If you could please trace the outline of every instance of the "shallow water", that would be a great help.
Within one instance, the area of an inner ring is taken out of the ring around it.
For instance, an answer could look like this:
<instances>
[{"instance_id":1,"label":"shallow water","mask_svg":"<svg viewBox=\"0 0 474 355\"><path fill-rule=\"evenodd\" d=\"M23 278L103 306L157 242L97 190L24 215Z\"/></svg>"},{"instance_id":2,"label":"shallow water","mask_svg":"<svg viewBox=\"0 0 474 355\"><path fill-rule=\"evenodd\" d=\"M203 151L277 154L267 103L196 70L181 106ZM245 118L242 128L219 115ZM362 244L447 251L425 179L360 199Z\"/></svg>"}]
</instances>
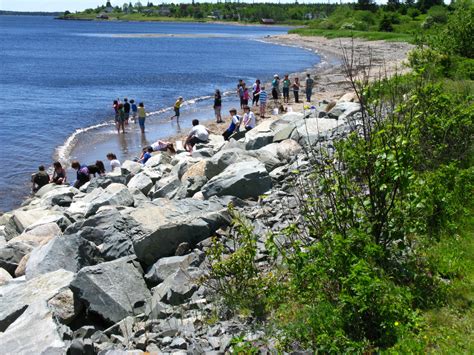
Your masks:
<instances>
[{"instance_id":1,"label":"shallow water","mask_svg":"<svg viewBox=\"0 0 474 355\"><path fill-rule=\"evenodd\" d=\"M114 151L122 160L137 155L142 146L156 139L172 135L181 129L184 133L189 129L191 118L212 119L212 100L208 98L217 87L224 91L233 90L239 77L251 84L256 78L268 81L274 73L295 72L311 67L320 60L315 54L301 49L262 43L261 39L268 35L284 33L288 30L283 27L261 27L182 23L144 23L59 21L50 17L0 16L0 46L2 53L0 57L0 91L4 106L0 113L0 162L2 169L0 176L0 210L8 210L19 205L29 191L29 178L40 163L49 166L57 156L64 162L76 157L86 164L105 157L107 151ZM144 102L148 111L154 113L148 118L146 135L142 138L137 127L131 124L125 136L117 135L112 124L111 102L118 97L127 97ZM178 96L183 96L188 104L183 107L180 127L166 119L171 115L169 109ZM224 111L237 103L235 96L230 94L223 101Z\"/></svg>"}]
</instances>

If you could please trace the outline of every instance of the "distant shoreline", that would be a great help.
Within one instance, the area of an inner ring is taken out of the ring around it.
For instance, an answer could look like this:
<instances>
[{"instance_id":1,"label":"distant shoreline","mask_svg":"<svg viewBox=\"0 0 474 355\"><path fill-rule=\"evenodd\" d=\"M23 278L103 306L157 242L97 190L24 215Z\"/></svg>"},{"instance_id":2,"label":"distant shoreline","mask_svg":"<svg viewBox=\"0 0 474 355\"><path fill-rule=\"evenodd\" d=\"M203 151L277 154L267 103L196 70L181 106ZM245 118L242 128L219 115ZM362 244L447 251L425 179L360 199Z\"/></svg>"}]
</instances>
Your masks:
<instances>
[{"instance_id":1,"label":"distant shoreline","mask_svg":"<svg viewBox=\"0 0 474 355\"><path fill-rule=\"evenodd\" d=\"M220 20L206 19L198 20L194 18L178 17L160 17L150 18L128 19L112 18L106 19L93 17L77 17L63 16L61 14L54 18L57 20L74 21L86 21L109 22L158 22L156 23L165 22L187 23L206 24L216 24L227 25L240 26L263 27L287 27L292 29L297 28L306 27L302 26L293 25L282 23L268 24L264 24L257 22L249 22L227 21Z\"/></svg>"}]
</instances>

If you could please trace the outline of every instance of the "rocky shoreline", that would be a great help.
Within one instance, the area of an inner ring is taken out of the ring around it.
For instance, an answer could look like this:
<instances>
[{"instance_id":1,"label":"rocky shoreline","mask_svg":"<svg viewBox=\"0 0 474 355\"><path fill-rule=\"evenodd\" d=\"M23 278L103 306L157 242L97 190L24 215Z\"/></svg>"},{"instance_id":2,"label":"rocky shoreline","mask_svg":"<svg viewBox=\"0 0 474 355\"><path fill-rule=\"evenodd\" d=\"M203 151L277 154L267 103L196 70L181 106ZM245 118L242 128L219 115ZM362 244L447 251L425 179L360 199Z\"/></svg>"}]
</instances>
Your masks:
<instances>
[{"instance_id":1,"label":"rocky shoreline","mask_svg":"<svg viewBox=\"0 0 474 355\"><path fill-rule=\"evenodd\" d=\"M265 266L269 256L264 243L267 232L282 229L295 220L299 202L294 179L304 179L311 173L314 156L309 153L314 148L331 150L335 141L343 138L357 127L360 106L347 91L347 85L339 67L331 66L327 71L318 73L316 107L309 109L302 104L291 104L292 112L272 116L247 133L240 133L228 142L218 135L211 135L209 143L197 145L191 156L182 150L173 155L158 152L143 166L132 161L124 161L121 169L95 179L78 190L73 187L46 185L19 208L0 216L0 347L3 354L79 354L206 353L224 353L233 350L233 339L237 337L258 343L267 335L253 323L223 312L217 296L210 285L202 281L208 272L209 262L206 253L215 235L232 250L229 205L251 222L258 237L258 262ZM272 351L272 344L266 342L261 351ZM287 37L274 40L293 40Z\"/></svg>"},{"instance_id":2,"label":"rocky shoreline","mask_svg":"<svg viewBox=\"0 0 474 355\"><path fill-rule=\"evenodd\" d=\"M122 169L93 180L79 190L72 187L47 185L21 207L0 217L0 346L4 353L88 353L114 354L120 350L136 350L152 352L224 352L230 350L232 337L244 334L254 340L264 334L237 319L218 318L211 324L207 321L216 310L213 291L198 281L206 272L207 258L205 253L212 236L226 237L230 221L227 205L232 202L238 211L250 219L261 236L269 229L282 227L291 219L291 209L281 209L284 199L286 207L297 204L289 179L297 168L302 174L311 167L307 150L316 143L330 144L350 131L349 121L357 115L359 104L342 99L327 113L324 104L310 111L286 113L277 119L264 121L243 137L224 142L221 136L212 135L208 144L198 145L192 155L182 151L173 156L166 153L155 154L144 166L131 161L124 162ZM262 244L262 256L266 253Z\"/></svg>"}]
</instances>

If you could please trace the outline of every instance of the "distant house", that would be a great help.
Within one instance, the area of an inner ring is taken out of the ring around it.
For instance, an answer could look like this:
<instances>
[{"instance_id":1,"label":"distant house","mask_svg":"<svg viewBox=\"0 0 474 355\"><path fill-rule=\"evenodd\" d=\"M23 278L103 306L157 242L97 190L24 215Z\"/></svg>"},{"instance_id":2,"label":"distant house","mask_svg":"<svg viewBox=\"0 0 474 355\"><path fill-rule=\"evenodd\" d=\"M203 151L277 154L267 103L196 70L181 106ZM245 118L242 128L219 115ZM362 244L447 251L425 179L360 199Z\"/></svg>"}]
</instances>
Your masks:
<instances>
[{"instance_id":1,"label":"distant house","mask_svg":"<svg viewBox=\"0 0 474 355\"><path fill-rule=\"evenodd\" d=\"M308 20L312 20L314 17L315 16L311 13L307 13L304 15L304 19Z\"/></svg>"},{"instance_id":2,"label":"distant house","mask_svg":"<svg viewBox=\"0 0 474 355\"><path fill-rule=\"evenodd\" d=\"M212 10L211 16L207 16L215 19L222 19L223 17L221 12L217 10L213 11Z\"/></svg>"},{"instance_id":3,"label":"distant house","mask_svg":"<svg viewBox=\"0 0 474 355\"><path fill-rule=\"evenodd\" d=\"M161 16L169 16L171 15L171 11L169 7L165 6L161 6L159 10L158 11Z\"/></svg>"},{"instance_id":4,"label":"distant house","mask_svg":"<svg viewBox=\"0 0 474 355\"><path fill-rule=\"evenodd\" d=\"M114 10L114 8L110 6L109 6L105 8L104 11L106 13L112 13Z\"/></svg>"},{"instance_id":5,"label":"distant house","mask_svg":"<svg viewBox=\"0 0 474 355\"><path fill-rule=\"evenodd\" d=\"M275 24L275 20L274 19L266 18L262 18L261 21L262 24L270 25Z\"/></svg>"},{"instance_id":6,"label":"distant house","mask_svg":"<svg viewBox=\"0 0 474 355\"><path fill-rule=\"evenodd\" d=\"M109 19L109 16L105 13L101 13L95 17L98 19L102 19L105 20Z\"/></svg>"}]
</instances>

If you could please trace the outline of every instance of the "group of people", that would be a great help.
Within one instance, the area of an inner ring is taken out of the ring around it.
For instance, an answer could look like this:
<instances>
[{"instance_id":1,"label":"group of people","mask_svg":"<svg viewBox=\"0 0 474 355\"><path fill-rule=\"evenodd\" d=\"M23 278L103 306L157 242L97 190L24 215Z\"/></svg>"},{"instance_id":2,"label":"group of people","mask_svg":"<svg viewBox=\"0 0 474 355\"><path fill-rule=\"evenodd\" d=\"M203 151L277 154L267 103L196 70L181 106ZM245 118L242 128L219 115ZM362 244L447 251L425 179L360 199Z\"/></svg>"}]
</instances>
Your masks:
<instances>
[{"instance_id":1,"label":"group of people","mask_svg":"<svg viewBox=\"0 0 474 355\"><path fill-rule=\"evenodd\" d=\"M240 131L242 124L246 132L256 127L256 118L249 105L250 95L249 89L244 81L240 79L237 85L237 91L240 101L240 107L243 111L243 115L239 115L235 108L230 109L230 123L228 127L222 134L225 140L229 140L231 136ZM145 133L145 124L146 114L145 107L143 102L136 104L135 100L124 98L122 103L120 99L113 100L113 108L115 112L115 122L118 133L125 133L125 127L130 119L134 122L139 124L142 133ZM275 74L271 84L271 91L272 99L277 103L282 96L284 103L288 103L290 98L290 91L293 91L295 103L299 103L299 93L303 86L297 76L291 81L287 73L281 81L279 75ZM53 164L52 175L48 173L43 165L39 166L38 172L32 175L31 179L33 193L48 184L67 185L67 176L66 171L60 162L56 160ZM79 188L90 180L92 176L103 176L106 171L103 161L98 160L92 165L82 165L76 160L71 163L71 168L76 170L76 179L73 186ZM184 147L188 152L192 152L194 146L199 143L208 143L210 131L195 118L192 122L192 128L185 140ZM259 106L260 117L265 119L265 114L268 95L263 84L258 78L251 87L252 106ZM160 151L167 151L171 153L177 153L173 143L162 140L157 141L144 148L140 157L135 160L144 164L151 158L153 152ZM217 123L223 123L222 114L222 96L221 91L217 89L214 95L214 110ZM310 102L315 81L307 73L304 87L307 102ZM178 98L173 106L174 114L171 118L179 120L180 114L180 109L184 102L183 96ZM122 165L113 152L106 155L112 170Z\"/></svg>"},{"instance_id":2,"label":"group of people","mask_svg":"<svg viewBox=\"0 0 474 355\"><path fill-rule=\"evenodd\" d=\"M230 123L227 129L222 134L225 140L229 140L233 134L239 132L242 123L246 131L253 129L256 125L256 119L255 115L251 110L247 104L242 108L244 112L243 116L238 115L237 109L233 108L229 110L230 116ZM191 153L195 145L199 143L207 143L209 139L210 130L200 123L198 119L194 119L192 122L192 126L193 126L185 140L184 147L187 151Z\"/></svg>"},{"instance_id":3,"label":"group of people","mask_svg":"<svg viewBox=\"0 0 474 355\"><path fill-rule=\"evenodd\" d=\"M132 98L130 101L126 98L124 98L123 103L118 99L113 101L113 107L115 114L115 123L118 134L122 129L122 133L125 133L125 125L128 125L130 117L131 116L132 122L138 123L143 134L145 130L145 125L146 113L143 101L137 104Z\"/></svg>"},{"instance_id":4,"label":"group of people","mask_svg":"<svg viewBox=\"0 0 474 355\"><path fill-rule=\"evenodd\" d=\"M53 168L51 176L45 169L44 165L40 165L37 172L31 176L33 194L44 186L48 184L63 185L67 185L67 173L61 162L57 161L53 163ZM95 177L97 175L101 176L105 175L106 171L104 163L98 159L94 164L86 165L82 165L75 159L71 164L72 169L76 170L76 179L72 186L76 188L79 188L90 181L91 177ZM109 161L111 169L120 168L121 164L114 153L108 153L106 157Z\"/></svg>"}]
</instances>

